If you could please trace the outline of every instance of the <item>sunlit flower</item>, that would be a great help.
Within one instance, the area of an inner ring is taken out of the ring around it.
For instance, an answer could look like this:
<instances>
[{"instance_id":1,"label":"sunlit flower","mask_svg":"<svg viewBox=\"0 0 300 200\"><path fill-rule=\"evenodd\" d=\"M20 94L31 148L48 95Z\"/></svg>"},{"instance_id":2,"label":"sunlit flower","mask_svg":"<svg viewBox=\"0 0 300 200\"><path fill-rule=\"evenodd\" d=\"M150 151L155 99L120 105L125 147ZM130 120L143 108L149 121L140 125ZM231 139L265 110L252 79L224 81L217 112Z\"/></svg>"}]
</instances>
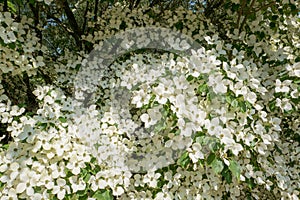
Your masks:
<instances>
[{"instance_id":1,"label":"sunlit flower","mask_svg":"<svg viewBox=\"0 0 300 200\"><path fill-rule=\"evenodd\" d=\"M204 156L202 152L201 153L201 149L202 149L200 144L199 143L195 143L191 146L193 147L188 149L189 153L189 157L190 157L193 163L199 162L197 161L200 159L204 159Z\"/></svg>"}]
</instances>

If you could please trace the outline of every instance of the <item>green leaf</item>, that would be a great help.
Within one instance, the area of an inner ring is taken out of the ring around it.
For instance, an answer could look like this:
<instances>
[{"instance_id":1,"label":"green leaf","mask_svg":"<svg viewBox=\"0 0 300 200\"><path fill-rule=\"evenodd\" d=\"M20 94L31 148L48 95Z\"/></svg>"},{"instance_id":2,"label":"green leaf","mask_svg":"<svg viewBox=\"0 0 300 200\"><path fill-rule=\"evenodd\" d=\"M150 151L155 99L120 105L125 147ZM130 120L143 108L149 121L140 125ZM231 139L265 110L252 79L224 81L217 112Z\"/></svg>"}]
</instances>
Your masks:
<instances>
[{"instance_id":1,"label":"green leaf","mask_svg":"<svg viewBox=\"0 0 300 200\"><path fill-rule=\"evenodd\" d=\"M113 200L113 198L110 191L108 190L103 191L105 192L101 191L97 191L92 197L97 199L98 200Z\"/></svg>"},{"instance_id":2,"label":"green leaf","mask_svg":"<svg viewBox=\"0 0 300 200\"><path fill-rule=\"evenodd\" d=\"M240 104L239 105L242 112L246 112L247 111L247 107L246 102L242 101L238 103Z\"/></svg>"},{"instance_id":3,"label":"green leaf","mask_svg":"<svg viewBox=\"0 0 300 200\"><path fill-rule=\"evenodd\" d=\"M1 146L0 147L6 150L9 148L9 144L5 144Z\"/></svg>"},{"instance_id":4,"label":"green leaf","mask_svg":"<svg viewBox=\"0 0 300 200\"><path fill-rule=\"evenodd\" d=\"M16 44L14 43L10 43L8 44L9 48L14 49L16 48Z\"/></svg>"},{"instance_id":5,"label":"green leaf","mask_svg":"<svg viewBox=\"0 0 300 200\"><path fill-rule=\"evenodd\" d=\"M222 175L225 179L228 184L232 183L232 176L230 172L227 167L226 165L226 168L222 171L221 175L222 173Z\"/></svg>"},{"instance_id":6,"label":"green leaf","mask_svg":"<svg viewBox=\"0 0 300 200\"><path fill-rule=\"evenodd\" d=\"M271 28L275 28L276 26L277 25L273 22L271 22L270 25Z\"/></svg>"},{"instance_id":7,"label":"green leaf","mask_svg":"<svg viewBox=\"0 0 300 200\"><path fill-rule=\"evenodd\" d=\"M246 182L247 184L250 190L251 190L255 187L255 183L253 178L249 178L249 180L247 177Z\"/></svg>"},{"instance_id":8,"label":"green leaf","mask_svg":"<svg viewBox=\"0 0 300 200\"><path fill-rule=\"evenodd\" d=\"M232 100L231 101L231 96L226 96L226 98L225 98L227 103L229 103L230 104Z\"/></svg>"},{"instance_id":9,"label":"green leaf","mask_svg":"<svg viewBox=\"0 0 300 200\"><path fill-rule=\"evenodd\" d=\"M62 117L59 117L59 121L62 123L66 123L67 122L66 118Z\"/></svg>"},{"instance_id":10,"label":"green leaf","mask_svg":"<svg viewBox=\"0 0 300 200\"><path fill-rule=\"evenodd\" d=\"M84 178L83 180L87 183L89 180L91 176L91 174L87 174Z\"/></svg>"},{"instance_id":11,"label":"green leaf","mask_svg":"<svg viewBox=\"0 0 300 200\"><path fill-rule=\"evenodd\" d=\"M208 162L206 163L210 165L214 160L216 156L214 153L209 153L211 154L208 156L206 161Z\"/></svg>"},{"instance_id":12,"label":"green leaf","mask_svg":"<svg viewBox=\"0 0 300 200\"><path fill-rule=\"evenodd\" d=\"M269 109L273 112L276 108L276 100L272 100L269 104Z\"/></svg>"},{"instance_id":13,"label":"green leaf","mask_svg":"<svg viewBox=\"0 0 300 200\"><path fill-rule=\"evenodd\" d=\"M175 26L177 30L182 30L183 28L183 22L181 21L177 21L179 22L175 23Z\"/></svg>"},{"instance_id":14,"label":"green leaf","mask_svg":"<svg viewBox=\"0 0 300 200\"><path fill-rule=\"evenodd\" d=\"M81 197L85 197L87 194L87 190L86 192L87 187L85 190L78 190L76 193L77 196Z\"/></svg>"},{"instance_id":15,"label":"green leaf","mask_svg":"<svg viewBox=\"0 0 300 200\"><path fill-rule=\"evenodd\" d=\"M240 172L241 174L240 170L240 166L236 161L232 160L230 160L229 170L232 172L232 175L239 179L240 179Z\"/></svg>"},{"instance_id":16,"label":"green leaf","mask_svg":"<svg viewBox=\"0 0 300 200\"><path fill-rule=\"evenodd\" d=\"M232 99L231 106L235 108L238 107L239 102L235 99L233 101Z\"/></svg>"},{"instance_id":17,"label":"green leaf","mask_svg":"<svg viewBox=\"0 0 300 200\"><path fill-rule=\"evenodd\" d=\"M212 152L216 152L220 147L220 143L219 143L217 138L212 137L208 136L201 136L196 138L196 142L197 142L202 145L204 146L208 146L209 148Z\"/></svg>"},{"instance_id":18,"label":"green leaf","mask_svg":"<svg viewBox=\"0 0 300 200\"><path fill-rule=\"evenodd\" d=\"M207 84L203 84L199 86L198 89L198 93L207 92L208 88Z\"/></svg>"},{"instance_id":19,"label":"green leaf","mask_svg":"<svg viewBox=\"0 0 300 200\"><path fill-rule=\"evenodd\" d=\"M233 3L232 6L232 11L236 12L237 11L240 9L240 4L237 4Z\"/></svg>"},{"instance_id":20,"label":"green leaf","mask_svg":"<svg viewBox=\"0 0 300 200\"><path fill-rule=\"evenodd\" d=\"M216 174L217 174L221 172L222 172L222 171L224 167L224 166L223 162L219 159L214 159L212 163L211 164L212 168Z\"/></svg>"},{"instance_id":21,"label":"green leaf","mask_svg":"<svg viewBox=\"0 0 300 200\"><path fill-rule=\"evenodd\" d=\"M190 74L187 78L187 82L188 80L189 82L193 80L195 78L191 75Z\"/></svg>"},{"instance_id":22,"label":"green leaf","mask_svg":"<svg viewBox=\"0 0 300 200\"><path fill-rule=\"evenodd\" d=\"M127 26L125 21L122 21L119 27L120 27L121 31L122 30L126 29Z\"/></svg>"},{"instance_id":23,"label":"green leaf","mask_svg":"<svg viewBox=\"0 0 300 200\"><path fill-rule=\"evenodd\" d=\"M272 21L276 21L277 20L279 16L277 15L273 15L271 18Z\"/></svg>"},{"instance_id":24,"label":"green leaf","mask_svg":"<svg viewBox=\"0 0 300 200\"><path fill-rule=\"evenodd\" d=\"M8 7L13 13L16 13L16 7L11 1L7 1Z\"/></svg>"},{"instance_id":25,"label":"green leaf","mask_svg":"<svg viewBox=\"0 0 300 200\"><path fill-rule=\"evenodd\" d=\"M184 152L181 157L180 157L178 161L181 167L185 168L190 162L189 154L186 150L185 154Z\"/></svg>"}]
</instances>

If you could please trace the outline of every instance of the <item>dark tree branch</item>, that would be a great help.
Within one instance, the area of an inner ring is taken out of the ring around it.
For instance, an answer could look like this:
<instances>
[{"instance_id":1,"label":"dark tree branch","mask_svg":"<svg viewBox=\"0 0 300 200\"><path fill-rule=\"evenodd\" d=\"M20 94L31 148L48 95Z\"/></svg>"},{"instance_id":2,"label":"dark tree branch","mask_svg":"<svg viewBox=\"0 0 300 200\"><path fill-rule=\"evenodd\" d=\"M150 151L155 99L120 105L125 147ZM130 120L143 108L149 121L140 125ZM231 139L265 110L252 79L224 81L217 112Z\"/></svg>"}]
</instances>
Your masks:
<instances>
[{"instance_id":1,"label":"dark tree branch","mask_svg":"<svg viewBox=\"0 0 300 200\"><path fill-rule=\"evenodd\" d=\"M223 6L224 0L215 0L213 1L207 1L207 6L204 12L205 16L209 17L211 14L215 13L214 11L221 7L222 4Z\"/></svg>"},{"instance_id":2,"label":"dark tree branch","mask_svg":"<svg viewBox=\"0 0 300 200\"><path fill-rule=\"evenodd\" d=\"M240 3L241 7L240 10L239 8L237 23L236 24L236 28L238 28L240 24L241 17L243 16L245 7L246 7L246 0L243 0L241 4Z\"/></svg>"},{"instance_id":3,"label":"dark tree branch","mask_svg":"<svg viewBox=\"0 0 300 200\"><path fill-rule=\"evenodd\" d=\"M149 8L150 6L150 8L154 6L160 2L159 0L152 0L150 3Z\"/></svg>"},{"instance_id":4,"label":"dark tree branch","mask_svg":"<svg viewBox=\"0 0 300 200\"><path fill-rule=\"evenodd\" d=\"M86 1L86 8L84 14L84 20L82 28L82 33L86 32L85 31L86 26L88 17L86 17L88 12L89 6L89 1Z\"/></svg>"},{"instance_id":5,"label":"dark tree branch","mask_svg":"<svg viewBox=\"0 0 300 200\"><path fill-rule=\"evenodd\" d=\"M129 3L129 7L130 9L137 8L140 2L140 0L130 0Z\"/></svg>"},{"instance_id":6,"label":"dark tree branch","mask_svg":"<svg viewBox=\"0 0 300 200\"><path fill-rule=\"evenodd\" d=\"M8 10L8 4L7 0L4 0L3 12L7 12Z\"/></svg>"},{"instance_id":7,"label":"dark tree branch","mask_svg":"<svg viewBox=\"0 0 300 200\"><path fill-rule=\"evenodd\" d=\"M137 0L135 3L134 8L137 8L141 1L142 0Z\"/></svg>"},{"instance_id":8,"label":"dark tree branch","mask_svg":"<svg viewBox=\"0 0 300 200\"><path fill-rule=\"evenodd\" d=\"M263 5L255 9L251 12L249 13L259 12L257 11L264 10L277 4L276 3L274 0L273 2Z\"/></svg>"},{"instance_id":9,"label":"dark tree branch","mask_svg":"<svg viewBox=\"0 0 300 200\"><path fill-rule=\"evenodd\" d=\"M244 16L243 21L242 20L241 24L239 28L239 32L241 32L243 27L246 22L247 17L250 13L250 12L254 5L256 0L252 0L248 9L247 10L247 11Z\"/></svg>"},{"instance_id":10,"label":"dark tree branch","mask_svg":"<svg viewBox=\"0 0 300 200\"><path fill-rule=\"evenodd\" d=\"M80 29L73 13L70 8L68 3L67 0L57 0L57 2L62 8L64 10L74 34L73 36L75 40L77 45L81 50L82 47L81 43L82 45L81 37L82 33Z\"/></svg>"},{"instance_id":11,"label":"dark tree branch","mask_svg":"<svg viewBox=\"0 0 300 200\"><path fill-rule=\"evenodd\" d=\"M33 111L38 108L38 104L36 100L36 98L32 92L32 90L29 78L26 72L24 72L23 75L23 80L27 88L26 92L27 96L27 102L31 104L26 108L30 111Z\"/></svg>"},{"instance_id":12,"label":"dark tree branch","mask_svg":"<svg viewBox=\"0 0 300 200\"><path fill-rule=\"evenodd\" d=\"M94 13L94 21L97 21L97 16L98 18L97 14L98 16L98 8L99 0L95 0L95 4Z\"/></svg>"},{"instance_id":13,"label":"dark tree branch","mask_svg":"<svg viewBox=\"0 0 300 200\"><path fill-rule=\"evenodd\" d=\"M67 27L64 23L60 21L61 20L54 16L47 16L47 19L49 19L46 21L50 22L48 20L54 20L52 22L54 21L64 29L66 30L64 31L66 31L73 36L74 32L73 34L72 30Z\"/></svg>"},{"instance_id":14,"label":"dark tree branch","mask_svg":"<svg viewBox=\"0 0 300 200\"><path fill-rule=\"evenodd\" d=\"M45 82L45 83L49 85L53 83L53 82L50 76L46 74L45 74L39 67L38 72L40 72L40 74L43 78Z\"/></svg>"},{"instance_id":15,"label":"dark tree branch","mask_svg":"<svg viewBox=\"0 0 300 200\"><path fill-rule=\"evenodd\" d=\"M35 26L34 28L40 41L42 41L42 33L40 29L39 28L39 20L40 22L39 15L39 4L40 3L36 2L36 6L35 7L33 3L29 3L29 6L34 16L34 22Z\"/></svg>"}]
</instances>

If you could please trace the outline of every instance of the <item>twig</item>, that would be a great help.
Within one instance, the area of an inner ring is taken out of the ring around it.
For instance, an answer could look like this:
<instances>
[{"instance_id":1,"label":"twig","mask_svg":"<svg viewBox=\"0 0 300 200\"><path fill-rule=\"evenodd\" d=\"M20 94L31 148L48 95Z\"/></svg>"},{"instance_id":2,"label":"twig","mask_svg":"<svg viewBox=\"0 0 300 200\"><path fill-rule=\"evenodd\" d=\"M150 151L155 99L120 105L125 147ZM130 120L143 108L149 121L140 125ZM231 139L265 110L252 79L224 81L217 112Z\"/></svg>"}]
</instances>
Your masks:
<instances>
[{"instance_id":1,"label":"twig","mask_svg":"<svg viewBox=\"0 0 300 200\"><path fill-rule=\"evenodd\" d=\"M272 6L276 4L276 2L271 2L271 3L264 5L256 9L252 12L250 12L250 14L264 9Z\"/></svg>"},{"instance_id":2,"label":"twig","mask_svg":"<svg viewBox=\"0 0 300 200\"><path fill-rule=\"evenodd\" d=\"M240 9L238 13L238 19L236 25L237 29L239 27L240 21L241 18L244 12L243 12L245 8L246 2L246 0L243 0L243 4L242 4Z\"/></svg>"},{"instance_id":3,"label":"twig","mask_svg":"<svg viewBox=\"0 0 300 200\"><path fill-rule=\"evenodd\" d=\"M256 0L252 0L252 1L247 11L249 12L245 13L243 20L239 28L239 31L240 33L246 21L248 13L249 15L250 13L250 11L254 4Z\"/></svg>"},{"instance_id":4,"label":"twig","mask_svg":"<svg viewBox=\"0 0 300 200\"><path fill-rule=\"evenodd\" d=\"M68 33L73 35L75 33L71 32L73 31L71 30L57 18L53 16L48 16L48 18L47 16L48 20L53 20L59 25L67 31Z\"/></svg>"}]
</instances>

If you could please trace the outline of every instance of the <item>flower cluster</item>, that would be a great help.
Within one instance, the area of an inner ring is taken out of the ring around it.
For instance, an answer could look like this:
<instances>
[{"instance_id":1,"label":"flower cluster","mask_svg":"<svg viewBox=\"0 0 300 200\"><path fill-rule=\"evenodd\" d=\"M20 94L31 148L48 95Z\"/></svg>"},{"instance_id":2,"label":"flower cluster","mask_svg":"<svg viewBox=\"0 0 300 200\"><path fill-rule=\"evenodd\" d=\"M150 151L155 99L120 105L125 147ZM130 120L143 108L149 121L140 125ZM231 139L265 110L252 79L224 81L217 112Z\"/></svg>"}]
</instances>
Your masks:
<instances>
[{"instance_id":1,"label":"flower cluster","mask_svg":"<svg viewBox=\"0 0 300 200\"><path fill-rule=\"evenodd\" d=\"M300 21L292 12L293 6L299 6L297 2L279 4L279 11L268 9L265 13L261 10L248 21L241 20L236 9L241 4L235 0L223 6L232 18L225 20L226 33L214 26L214 22L205 18L205 13L197 13L180 8L162 12L157 8L135 8L131 11L125 3L117 3L99 18L88 22L88 26L94 32L82 36L82 40L96 48L92 53L66 51L58 58L47 63L47 51L30 27L31 19L23 18L17 23L8 11L0 14L0 44L0 73L0 131L4 130L12 138L10 142L0 146L0 199L157 199L257 199L299 199L300 119L299 113L300 87L299 33ZM38 108L30 113L24 105L15 105L7 94L5 74L15 76L24 73L30 75ZM53 85L42 84L34 76L38 69L53 66L56 76ZM65 94L66 87L75 93L72 97ZM290 12L284 12L286 5L291 5ZM45 1L46 6L55 2ZM87 17L91 17L92 13L87 12ZM114 45L120 46L121 52ZM154 41L156 49L152 47Z\"/></svg>"}]
</instances>

